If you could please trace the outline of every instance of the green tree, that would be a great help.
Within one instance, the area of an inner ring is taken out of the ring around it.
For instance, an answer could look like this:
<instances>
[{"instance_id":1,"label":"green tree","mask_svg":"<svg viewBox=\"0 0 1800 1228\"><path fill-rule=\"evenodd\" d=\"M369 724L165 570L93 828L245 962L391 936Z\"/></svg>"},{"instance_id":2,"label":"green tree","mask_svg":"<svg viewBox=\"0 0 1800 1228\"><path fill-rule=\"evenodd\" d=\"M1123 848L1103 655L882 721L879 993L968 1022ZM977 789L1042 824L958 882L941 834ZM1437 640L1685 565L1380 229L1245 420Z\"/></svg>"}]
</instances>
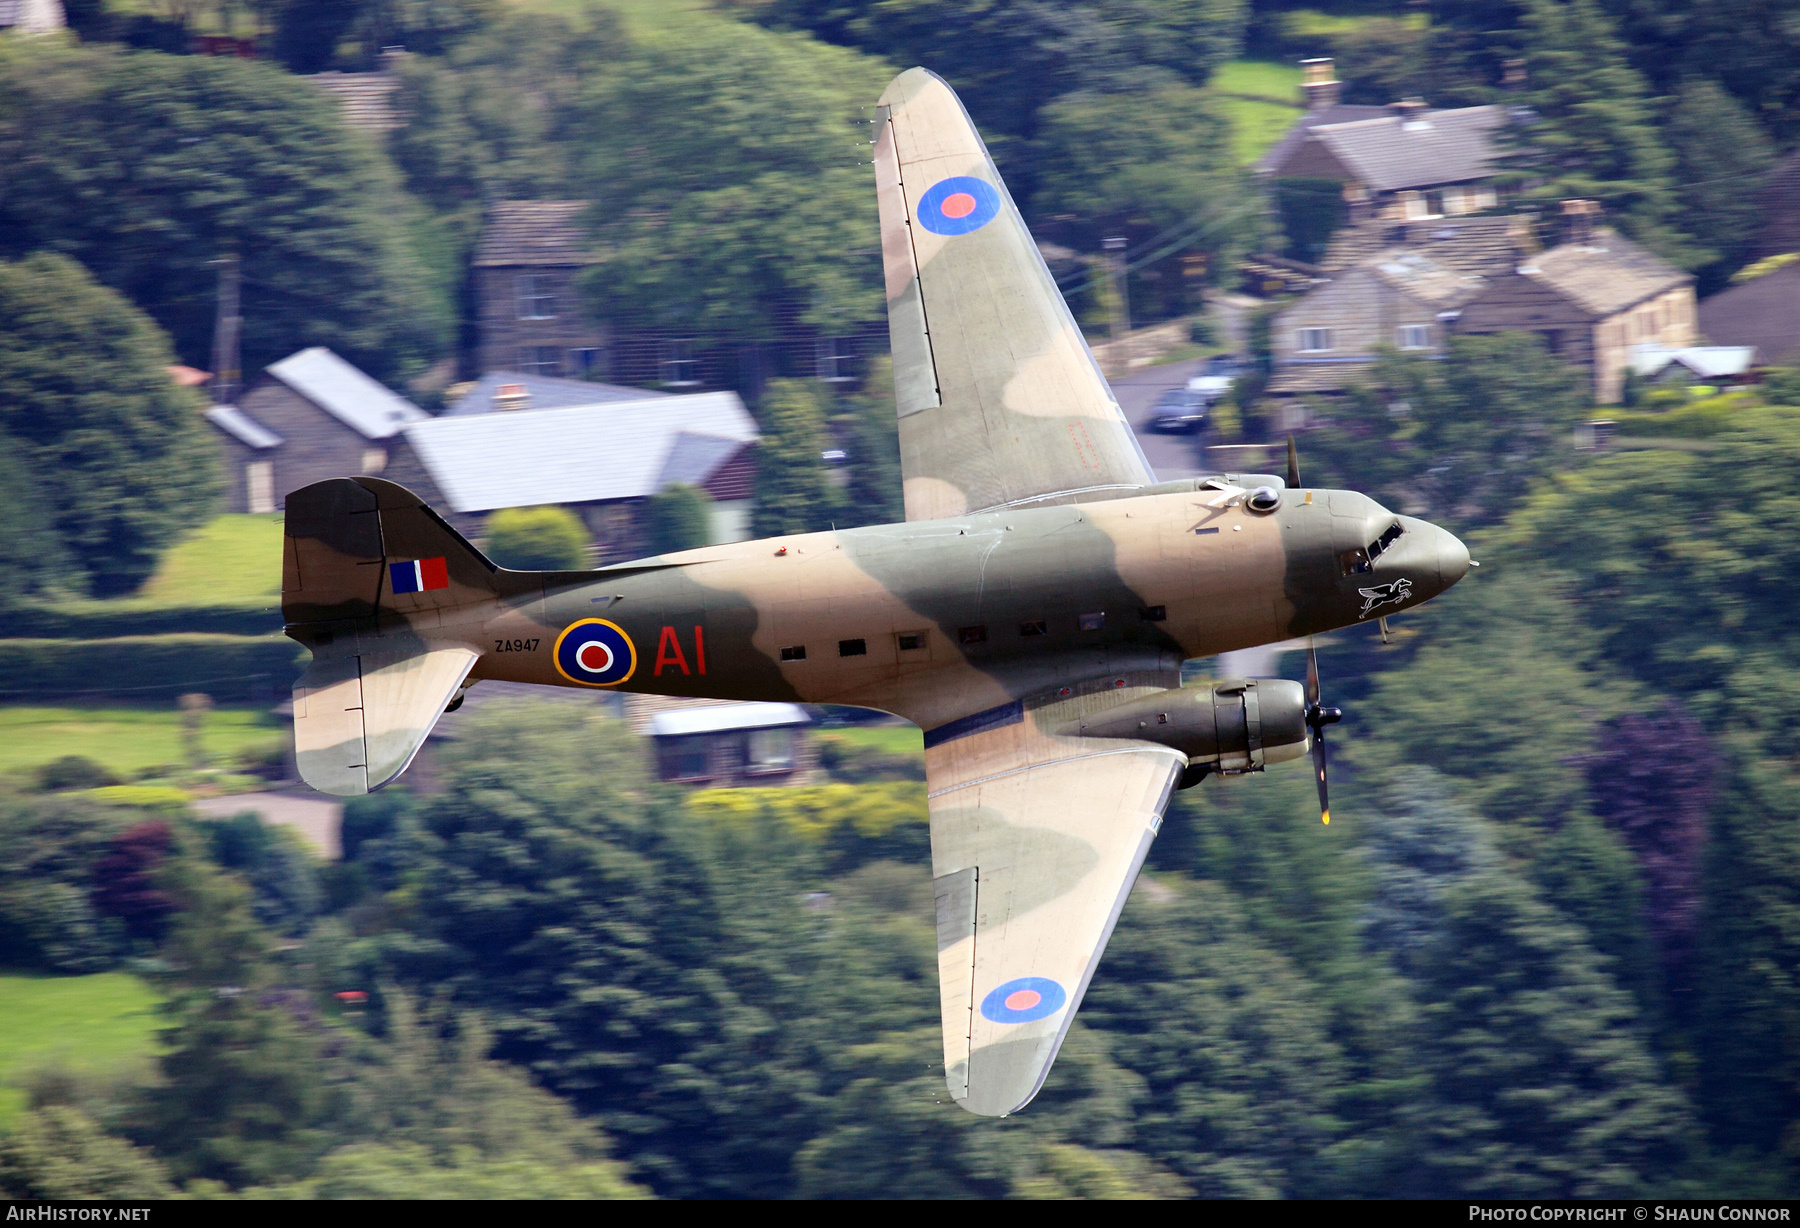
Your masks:
<instances>
[{"instance_id":1,"label":"green tree","mask_svg":"<svg viewBox=\"0 0 1800 1228\"><path fill-rule=\"evenodd\" d=\"M0 948L9 967L66 973L94 972L109 966L129 950L123 928L95 907L90 888L92 873L128 820L73 799L33 799L0 796Z\"/></svg>"},{"instance_id":2,"label":"green tree","mask_svg":"<svg viewBox=\"0 0 1800 1228\"><path fill-rule=\"evenodd\" d=\"M47 514L79 573L57 577L40 575L40 583L66 582L107 596L131 590L151 573L163 549L206 517L219 486L214 447L193 395L170 381L165 369L173 360L166 337L146 316L67 258L42 254L11 264L0 263L0 318L8 322L0 341L0 435L32 474L19 516L28 532L37 516ZM30 506L40 491L42 513Z\"/></svg>"},{"instance_id":3,"label":"green tree","mask_svg":"<svg viewBox=\"0 0 1800 1228\"><path fill-rule=\"evenodd\" d=\"M1674 93L1684 75L1710 79L1734 95L1773 137L1788 142L1800 129L1800 31L1786 6L1759 0L1601 0L1628 43L1633 64L1663 92Z\"/></svg>"},{"instance_id":4,"label":"green tree","mask_svg":"<svg viewBox=\"0 0 1800 1228\"><path fill-rule=\"evenodd\" d=\"M49 504L48 484L32 469L30 450L0 431L0 487L12 493L0 506L0 568L10 579L0 592L0 611L24 598L54 594L85 582L85 576L77 570L55 529L55 508Z\"/></svg>"},{"instance_id":5,"label":"green tree","mask_svg":"<svg viewBox=\"0 0 1800 1228\"><path fill-rule=\"evenodd\" d=\"M671 553L700 547L711 543L710 497L703 489L687 484L677 483L666 487L646 501L647 553L653 555Z\"/></svg>"},{"instance_id":6,"label":"green tree","mask_svg":"<svg viewBox=\"0 0 1800 1228\"><path fill-rule=\"evenodd\" d=\"M155 1157L122 1139L108 1135L80 1109L52 1104L21 1114L0 1137L0 1195L10 1199L103 1200L167 1199L176 1192Z\"/></svg>"},{"instance_id":7,"label":"green tree","mask_svg":"<svg viewBox=\"0 0 1800 1228\"><path fill-rule=\"evenodd\" d=\"M759 412L762 437L758 446L752 532L757 538L827 529L836 501L820 455L826 443L821 400L814 381L783 379L769 382Z\"/></svg>"},{"instance_id":8,"label":"green tree","mask_svg":"<svg viewBox=\"0 0 1800 1228\"><path fill-rule=\"evenodd\" d=\"M849 399L846 413L838 418L843 435L850 443L849 480L844 503L845 527L902 522L905 518L891 357L882 354L871 360L861 395Z\"/></svg>"},{"instance_id":9,"label":"green tree","mask_svg":"<svg viewBox=\"0 0 1800 1228\"><path fill-rule=\"evenodd\" d=\"M697 14L685 22L681 39L649 41L595 82L588 95L583 130L590 152L580 177L608 257L583 275L588 302L602 316L637 327L669 328L740 344L776 341L795 319L836 333L881 316L877 217L868 181L867 109L890 75L886 65L809 39Z\"/></svg>"},{"instance_id":10,"label":"green tree","mask_svg":"<svg viewBox=\"0 0 1800 1228\"><path fill-rule=\"evenodd\" d=\"M1436 1197L1639 1197L1656 1188L1686 1158L1693 1138L1690 1111L1683 1095L1669 1085L1644 1045L1633 1003L1607 977L1581 931L1565 922L1525 883L1503 872L1487 872L1452 887L1444 896L1444 929L1425 957L1419 984L1424 1036L1420 1062L1431 1077L1432 1097L1420 1110L1421 1147L1413 1192Z\"/></svg>"},{"instance_id":11,"label":"green tree","mask_svg":"<svg viewBox=\"0 0 1800 1228\"><path fill-rule=\"evenodd\" d=\"M1765 216L1759 190L1775 158L1770 142L1741 105L1711 80L1685 81L1666 125L1667 139L1676 156L1675 174L1685 229L1708 248L1710 257L1698 270L1700 295L1722 288L1730 274L1746 262Z\"/></svg>"},{"instance_id":12,"label":"green tree","mask_svg":"<svg viewBox=\"0 0 1800 1228\"><path fill-rule=\"evenodd\" d=\"M432 282L412 244L418 210L401 192L390 164L342 124L336 102L316 87L267 64L229 58L118 53L111 49L16 39L0 51L0 159L10 170L0 182L0 256L51 248L78 259L101 281L137 303L169 333L184 362L209 368L218 257L235 252L242 262L242 355L249 373L306 345L326 345L378 378L410 378L446 351L449 340L449 287Z\"/></svg>"},{"instance_id":13,"label":"green tree","mask_svg":"<svg viewBox=\"0 0 1800 1228\"><path fill-rule=\"evenodd\" d=\"M564 508L548 507L502 509L490 515L486 527L486 552L500 565L519 570L577 570L585 567L589 533L579 517Z\"/></svg>"}]
</instances>

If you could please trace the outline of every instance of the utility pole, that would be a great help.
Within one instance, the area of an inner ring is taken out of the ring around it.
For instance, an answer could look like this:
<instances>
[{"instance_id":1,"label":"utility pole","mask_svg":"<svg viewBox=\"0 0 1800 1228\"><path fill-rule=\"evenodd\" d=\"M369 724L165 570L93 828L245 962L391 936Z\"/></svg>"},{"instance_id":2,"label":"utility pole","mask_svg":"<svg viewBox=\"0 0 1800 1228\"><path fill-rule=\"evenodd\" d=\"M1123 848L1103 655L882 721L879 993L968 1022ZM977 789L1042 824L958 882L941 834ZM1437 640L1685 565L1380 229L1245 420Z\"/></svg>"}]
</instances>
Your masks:
<instances>
[{"instance_id":1,"label":"utility pole","mask_svg":"<svg viewBox=\"0 0 1800 1228\"><path fill-rule=\"evenodd\" d=\"M1103 247L1111 256L1112 274L1115 304L1110 334L1115 341L1130 331L1130 306L1128 297L1126 259L1127 238L1123 236L1108 236L1103 239Z\"/></svg>"},{"instance_id":2,"label":"utility pole","mask_svg":"<svg viewBox=\"0 0 1800 1228\"><path fill-rule=\"evenodd\" d=\"M240 273L239 257L233 252L211 262L219 267L219 273L212 366L213 370L212 391L215 404L230 404L242 385L239 364L239 338L242 318L239 313Z\"/></svg>"}]
</instances>

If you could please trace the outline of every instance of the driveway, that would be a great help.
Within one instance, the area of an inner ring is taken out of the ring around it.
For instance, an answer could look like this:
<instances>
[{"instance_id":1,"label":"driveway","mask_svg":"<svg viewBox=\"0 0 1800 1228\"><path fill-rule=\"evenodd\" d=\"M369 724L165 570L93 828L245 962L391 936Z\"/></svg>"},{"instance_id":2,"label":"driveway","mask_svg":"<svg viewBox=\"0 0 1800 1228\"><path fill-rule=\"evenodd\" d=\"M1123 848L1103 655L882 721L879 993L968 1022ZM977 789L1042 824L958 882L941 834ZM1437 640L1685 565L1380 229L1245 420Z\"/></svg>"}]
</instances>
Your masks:
<instances>
[{"instance_id":1,"label":"driveway","mask_svg":"<svg viewBox=\"0 0 1800 1228\"><path fill-rule=\"evenodd\" d=\"M1203 358L1164 365L1145 367L1110 380L1111 386L1158 479L1165 481L1196 476L1213 470L1204 466L1201 450L1204 434L1160 434L1149 430L1150 411L1162 391L1185 386L1189 378L1200 373L1204 363Z\"/></svg>"}]
</instances>

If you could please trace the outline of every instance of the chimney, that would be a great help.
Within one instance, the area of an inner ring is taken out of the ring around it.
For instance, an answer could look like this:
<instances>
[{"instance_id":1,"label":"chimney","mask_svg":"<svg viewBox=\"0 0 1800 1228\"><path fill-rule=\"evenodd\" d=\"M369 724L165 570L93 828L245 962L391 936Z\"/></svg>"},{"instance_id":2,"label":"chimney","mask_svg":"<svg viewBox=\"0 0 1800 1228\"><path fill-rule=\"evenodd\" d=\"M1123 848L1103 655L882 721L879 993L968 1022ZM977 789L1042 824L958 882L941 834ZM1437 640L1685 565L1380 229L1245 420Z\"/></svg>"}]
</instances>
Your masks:
<instances>
[{"instance_id":1,"label":"chimney","mask_svg":"<svg viewBox=\"0 0 1800 1228\"><path fill-rule=\"evenodd\" d=\"M1352 182L1344 185L1342 195L1347 207L1348 222L1353 225L1364 223L1373 216L1372 202L1364 185Z\"/></svg>"},{"instance_id":2,"label":"chimney","mask_svg":"<svg viewBox=\"0 0 1800 1228\"><path fill-rule=\"evenodd\" d=\"M528 408L530 399L526 386L519 383L498 384L492 397L493 410L500 411L522 410Z\"/></svg>"},{"instance_id":3,"label":"chimney","mask_svg":"<svg viewBox=\"0 0 1800 1228\"><path fill-rule=\"evenodd\" d=\"M1401 120L1403 127L1422 122L1427 108L1422 98L1412 97L1395 102L1389 105L1390 112Z\"/></svg>"},{"instance_id":4,"label":"chimney","mask_svg":"<svg viewBox=\"0 0 1800 1228\"><path fill-rule=\"evenodd\" d=\"M1300 61L1303 72L1302 91L1304 104L1309 112L1321 112L1338 104L1341 96L1341 85L1335 76L1334 61L1330 58L1314 58Z\"/></svg>"},{"instance_id":5,"label":"chimney","mask_svg":"<svg viewBox=\"0 0 1800 1228\"><path fill-rule=\"evenodd\" d=\"M1536 252L1537 246L1531 215L1518 215L1509 220L1506 238L1512 253L1514 267L1524 266Z\"/></svg>"},{"instance_id":6,"label":"chimney","mask_svg":"<svg viewBox=\"0 0 1800 1228\"><path fill-rule=\"evenodd\" d=\"M1561 209L1565 230L1565 243L1578 246L1586 246L1592 244L1594 222L1600 212L1600 205L1594 200L1573 199L1561 201Z\"/></svg>"}]
</instances>

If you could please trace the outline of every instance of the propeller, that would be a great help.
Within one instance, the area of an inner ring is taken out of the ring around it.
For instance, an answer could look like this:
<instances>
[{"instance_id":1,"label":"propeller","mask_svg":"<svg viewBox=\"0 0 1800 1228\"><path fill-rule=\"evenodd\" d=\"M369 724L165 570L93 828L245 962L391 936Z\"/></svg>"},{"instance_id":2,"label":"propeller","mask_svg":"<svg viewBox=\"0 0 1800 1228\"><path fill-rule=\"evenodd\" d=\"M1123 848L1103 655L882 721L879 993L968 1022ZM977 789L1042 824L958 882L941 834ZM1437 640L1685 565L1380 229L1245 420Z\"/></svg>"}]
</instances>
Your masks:
<instances>
[{"instance_id":1,"label":"propeller","mask_svg":"<svg viewBox=\"0 0 1800 1228\"><path fill-rule=\"evenodd\" d=\"M1340 708L1321 706L1319 676L1315 646L1309 638L1307 656L1307 669L1305 722L1312 733L1312 755L1323 823L1329 824L1330 820L1327 775L1327 759L1323 727L1341 721L1343 714ZM1295 463L1290 452L1290 467Z\"/></svg>"},{"instance_id":2,"label":"propeller","mask_svg":"<svg viewBox=\"0 0 1800 1228\"><path fill-rule=\"evenodd\" d=\"M1287 441L1287 472L1286 479L1288 490L1298 489L1301 484L1297 448L1294 436L1290 434Z\"/></svg>"}]
</instances>

